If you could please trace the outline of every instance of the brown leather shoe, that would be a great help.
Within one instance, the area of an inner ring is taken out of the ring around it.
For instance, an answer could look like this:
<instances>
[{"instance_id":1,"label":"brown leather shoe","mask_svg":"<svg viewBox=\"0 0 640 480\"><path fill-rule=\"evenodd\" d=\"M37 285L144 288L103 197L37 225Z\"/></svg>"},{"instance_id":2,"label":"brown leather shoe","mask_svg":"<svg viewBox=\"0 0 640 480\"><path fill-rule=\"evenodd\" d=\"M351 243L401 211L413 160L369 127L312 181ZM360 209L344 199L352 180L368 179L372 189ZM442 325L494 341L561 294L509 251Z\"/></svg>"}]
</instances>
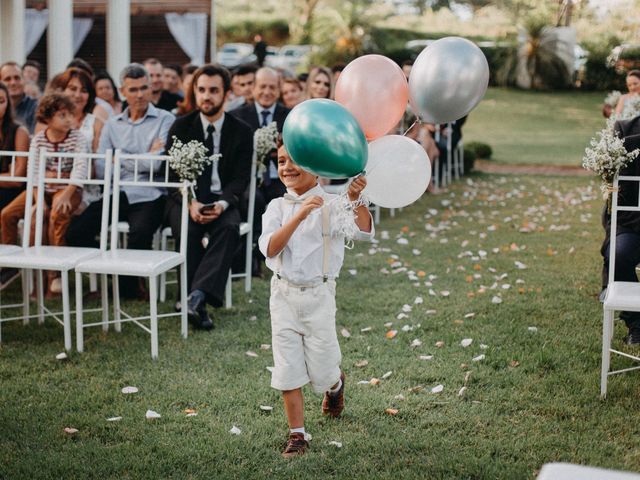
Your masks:
<instances>
[{"instance_id":1,"label":"brown leather shoe","mask_svg":"<svg viewBox=\"0 0 640 480\"><path fill-rule=\"evenodd\" d=\"M325 392L322 404L322 415L328 415L334 418L340 416L344 408L344 398L345 380L345 376L344 372L341 372L340 380L343 382L338 392L331 394L329 392Z\"/></svg>"},{"instance_id":2,"label":"brown leather shoe","mask_svg":"<svg viewBox=\"0 0 640 480\"><path fill-rule=\"evenodd\" d=\"M295 432L297 433L290 433L288 441L286 446L281 455L285 458L290 458L303 455L309 446L308 440L305 440L303 433Z\"/></svg>"}]
</instances>

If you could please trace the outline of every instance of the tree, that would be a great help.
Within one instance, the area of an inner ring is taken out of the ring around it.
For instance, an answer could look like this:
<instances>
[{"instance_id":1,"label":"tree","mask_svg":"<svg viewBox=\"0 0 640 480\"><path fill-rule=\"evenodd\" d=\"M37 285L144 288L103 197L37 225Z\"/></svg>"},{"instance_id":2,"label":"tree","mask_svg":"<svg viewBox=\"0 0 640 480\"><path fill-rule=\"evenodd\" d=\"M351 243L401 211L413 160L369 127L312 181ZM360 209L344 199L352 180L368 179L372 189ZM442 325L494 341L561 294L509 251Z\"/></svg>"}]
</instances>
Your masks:
<instances>
[{"instance_id":1,"label":"tree","mask_svg":"<svg viewBox=\"0 0 640 480\"><path fill-rule=\"evenodd\" d=\"M289 28L292 40L298 43L309 43L312 33L313 21L314 13L320 2L320 0L296 0L294 3L294 15L290 16Z\"/></svg>"}]
</instances>

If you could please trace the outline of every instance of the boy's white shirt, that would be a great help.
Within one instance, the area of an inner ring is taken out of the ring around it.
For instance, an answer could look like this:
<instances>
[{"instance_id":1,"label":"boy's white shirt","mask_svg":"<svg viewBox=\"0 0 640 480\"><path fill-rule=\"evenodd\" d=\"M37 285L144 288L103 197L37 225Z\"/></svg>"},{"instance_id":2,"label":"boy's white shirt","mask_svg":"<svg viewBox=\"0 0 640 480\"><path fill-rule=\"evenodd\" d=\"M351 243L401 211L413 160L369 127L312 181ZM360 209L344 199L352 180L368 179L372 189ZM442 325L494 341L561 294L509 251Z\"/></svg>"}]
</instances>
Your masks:
<instances>
[{"instance_id":1,"label":"boy's white shirt","mask_svg":"<svg viewBox=\"0 0 640 480\"><path fill-rule=\"evenodd\" d=\"M294 284L305 285L319 281L323 278L323 254L322 215L319 209L313 211L296 229L280 254L281 258L267 256L267 250L272 234L289 221L301 206L301 201L311 196L321 196L324 201L325 208L332 208L333 204L326 207L338 195L326 193L321 186L317 185L300 196L289 190L288 194L294 201L283 198L274 199L269 204L262 218L262 233L258 241L259 247L266 259L266 266L274 272L279 273L282 278ZM331 234L330 255L328 273L329 279L338 277L344 258L345 241L343 236ZM376 234L371 220L371 232L358 231L356 240L371 240Z\"/></svg>"}]
</instances>

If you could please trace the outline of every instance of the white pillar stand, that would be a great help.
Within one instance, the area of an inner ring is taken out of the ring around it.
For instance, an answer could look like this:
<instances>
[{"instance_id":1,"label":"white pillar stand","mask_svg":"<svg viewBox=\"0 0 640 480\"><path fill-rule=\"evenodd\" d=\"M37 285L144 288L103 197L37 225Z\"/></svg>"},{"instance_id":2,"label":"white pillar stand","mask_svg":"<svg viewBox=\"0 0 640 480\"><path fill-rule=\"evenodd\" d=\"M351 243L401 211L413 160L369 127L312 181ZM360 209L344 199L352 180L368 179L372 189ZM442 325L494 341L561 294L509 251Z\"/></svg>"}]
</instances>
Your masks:
<instances>
[{"instance_id":1,"label":"white pillar stand","mask_svg":"<svg viewBox=\"0 0 640 480\"><path fill-rule=\"evenodd\" d=\"M49 12L49 23L47 31L47 46L48 78L52 78L57 74L63 72L68 64L73 58L73 2L70 0L48 0Z\"/></svg>"},{"instance_id":2,"label":"white pillar stand","mask_svg":"<svg viewBox=\"0 0 640 480\"><path fill-rule=\"evenodd\" d=\"M22 66L26 59L25 44L25 33L24 29L25 19L25 0L0 0L0 64L9 61L14 61Z\"/></svg>"},{"instance_id":3,"label":"white pillar stand","mask_svg":"<svg viewBox=\"0 0 640 480\"><path fill-rule=\"evenodd\" d=\"M131 40L130 17L130 0L108 0L106 14L106 35L107 67L109 74L113 77L118 85L121 71L131 62L131 50L130 46Z\"/></svg>"},{"instance_id":4,"label":"white pillar stand","mask_svg":"<svg viewBox=\"0 0 640 480\"><path fill-rule=\"evenodd\" d=\"M211 0L210 23L210 63L217 63L217 36L216 15L215 0Z\"/></svg>"}]
</instances>

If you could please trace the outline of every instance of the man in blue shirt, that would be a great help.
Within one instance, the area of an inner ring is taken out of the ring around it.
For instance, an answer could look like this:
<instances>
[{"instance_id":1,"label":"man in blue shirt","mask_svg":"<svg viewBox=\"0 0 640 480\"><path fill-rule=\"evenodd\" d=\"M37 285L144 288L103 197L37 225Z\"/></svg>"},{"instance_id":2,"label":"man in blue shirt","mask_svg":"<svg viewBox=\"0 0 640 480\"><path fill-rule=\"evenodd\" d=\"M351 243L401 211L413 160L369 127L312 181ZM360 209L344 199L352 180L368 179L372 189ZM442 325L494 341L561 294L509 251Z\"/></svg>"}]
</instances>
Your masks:
<instances>
[{"instance_id":1,"label":"man in blue shirt","mask_svg":"<svg viewBox=\"0 0 640 480\"><path fill-rule=\"evenodd\" d=\"M151 92L149 74L142 65L134 63L126 67L121 74L121 93L127 101L128 107L119 115L110 118L103 128L97 152L102 153L109 149L120 149L123 153L138 154L147 153L158 154L163 152L169 130L175 117L169 112L156 108L151 102ZM129 222L128 249L151 249L153 236L162 223L166 191L153 187L136 187L126 186L121 189L119 220ZM97 246L95 238L99 232L102 206L102 200L97 200L90 204L82 215L73 221L67 233L67 241L70 246ZM122 277L120 281L121 295L126 298L146 298L146 293L135 277ZM134 180L134 161L124 161L121 167L121 181ZM139 178L149 178L151 162L137 161L137 170ZM104 174L104 166L102 162L95 162L96 177L102 178ZM161 162L154 162L153 167L154 171L159 171L162 167Z\"/></svg>"},{"instance_id":2,"label":"man in blue shirt","mask_svg":"<svg viewBox=\"0 0 640 480\"><path fill-rule=\"evenodd\" d=\"M0 66L0 79L8 88L14 110L14 116L19 123L25 126L28 130L30 135L33 135L36 123L35 114L38 102L33 98L26 95L24 89L24 83L21 69L16 62L6 62Z\"/></svg>"}]
</instances>

